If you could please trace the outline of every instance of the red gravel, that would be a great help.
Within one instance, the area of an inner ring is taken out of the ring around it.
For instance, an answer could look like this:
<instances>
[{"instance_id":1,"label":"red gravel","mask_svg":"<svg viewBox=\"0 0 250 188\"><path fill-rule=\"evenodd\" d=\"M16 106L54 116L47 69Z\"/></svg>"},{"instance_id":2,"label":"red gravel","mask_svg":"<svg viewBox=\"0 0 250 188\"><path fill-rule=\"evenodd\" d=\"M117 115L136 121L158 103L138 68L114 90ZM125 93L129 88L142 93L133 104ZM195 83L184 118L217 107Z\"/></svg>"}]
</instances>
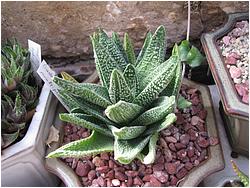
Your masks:
<instances>
[{"instance_id":1,"label":"red gravel","mask_svg":"<svg viewBox=\"0 0 250 188\"><path fill-rule=\"evenodd\" d=\"M176 110L177 118L177 122L168 129L162 131L158 143L155 163L150 165L144 165L138 160L134 160L130 165L123 165L113 159L113 153L103 153L99 155L80 158L81 159L66 158L62 160L75 171L81 181L83 186L97 186L102 187L109 186L118 187L141 186L147 187L174 186L187 175L189 171L200 165L200 163L208 158L207 153L207 148L211 145L215 145L219 143L218 138L209 136L206 130L205 121L207 113L202 104L199 92L197 89L188 87L183 84L181 91L182 96L193 102L193 105L189 108L182 110ZM67 124L64 128L65 132L64 139L64 144L65 144L76 139L88 137L90 134L90 130L73 125Z\"/></svg>"}]
</instances>

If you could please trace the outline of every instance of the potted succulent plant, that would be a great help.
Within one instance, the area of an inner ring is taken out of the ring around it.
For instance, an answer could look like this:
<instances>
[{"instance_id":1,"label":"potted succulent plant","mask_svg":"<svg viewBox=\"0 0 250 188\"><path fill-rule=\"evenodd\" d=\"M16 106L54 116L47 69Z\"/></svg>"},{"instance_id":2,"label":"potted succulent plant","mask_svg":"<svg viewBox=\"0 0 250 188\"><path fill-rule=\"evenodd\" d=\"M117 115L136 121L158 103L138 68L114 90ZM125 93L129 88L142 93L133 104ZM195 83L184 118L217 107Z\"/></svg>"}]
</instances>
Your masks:
<instances>
[{"instance_id":1,"label":"potted succulent plant","mask_svg":"<svg viewBox=\"0 0 250 188\"><path fill-rule=\"evenodd\" d=\"M109 38L106 33L100 30L91 37L94 52L96 67L101 83L100 85L89 83L78 83L69 79L53 77L53 81L59 88L60 97L67 106L69 113L61 113L59 116L62 121L82 126L93 131L89 137L72 142L65 145L48 154L47 165L48 169L54 173L60 171L59 175L63 180L67 179L70 182L65 185L79 185L77 180L74 184L70 179L78 179L71 175L66 175L65 167L59 168L61 162L57 162L50 160L50 158L61 157L74 157L79 158L99 154L105 152L114 152L114 160L121 164L127 165L132 163L135 159L139 159L143 164L149 165L155 162L156 154L156 150L160 132L170 127L177 119L174 110L178 107L179 109L188 108L192 103L188 102L185 98L178 95L181 86L182 76L182 62L185 62L191 66L198 66L203 58L199 51L193 46L191 49L187 40L183 41L179 46L176 44L173 49L171 57L165 61L165 54L166 46L165 42L166 32L164 27L160 26L153 35L148 33L142 49L137 58L135 56L132 44L127 34L124 37L124 44L123 46L117 34L113 33L112 38ZM221 168L223 164L219 147L218 145L214 151L218 157L219 163L210 163L204 171L200 174L203 176ZM190 181L186 181L183 185L195 185L203 178L194 174L189 177ZM217 134L214 122L209 126L213 127L213 131L209 132L209 135L216 136ZM202 120L197 117L194 118L195 124ZM209 117L213 119L213 111L210 109ZM211 107L208 96L208 101L206 105ZM203 140L207 145L209 140ZM215 159L210 156L210 160ZM113 186L117 183L113 181Z\"/></svg>"},{"instance_id":2,"label":"potted succulent plant","mask_svg":"<svg viewBox=\"0 0 250 188\"><path fill-rule=\"evenodd\" d=\"M225 25L219 29L213 32L203 34L202 39L202 45L207 56L209 65L219 91L221 98L220 112L225 123L225 128L227 132L230 143L234 151L249 156L249 105L249 67L248 69L249 62L248 57L249 29L248 22L249 18L248 13L235 13L230 15Z\"/></svg>"},{"instance_id":3,"label":"potted succulent plant","mask_svg":"<svg viewBox=\"0 0 250 188\"><path fill-rule=\"evenodd\" d=\"M15 40L9 41L2 47L1 62L1 88L2 92L1 97L1 150L2 176L2 186L10 186L55 185L56 178L46 171L43 165L44 160L43 158L45 151L44 140L49 129L49 123L44 126L44 122L49 122L43 115L48 114L48 108L51 104L52 96L48 87L39 88L32 74L32 70L30 60L30 54L28 50L24 48ZM41 91L40 97L38 96ZM53 114L53 111L49 112Z\"/></svg>"}]
</instances>

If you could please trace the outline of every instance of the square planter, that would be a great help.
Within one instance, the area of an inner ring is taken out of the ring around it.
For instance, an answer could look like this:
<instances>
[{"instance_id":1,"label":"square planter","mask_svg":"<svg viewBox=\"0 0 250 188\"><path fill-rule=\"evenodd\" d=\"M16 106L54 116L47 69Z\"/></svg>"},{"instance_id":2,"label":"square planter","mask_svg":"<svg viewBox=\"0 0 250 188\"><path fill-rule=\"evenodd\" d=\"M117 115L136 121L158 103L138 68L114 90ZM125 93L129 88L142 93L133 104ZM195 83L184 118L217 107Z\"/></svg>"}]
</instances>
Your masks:
<instances>
[{"instance_id":1,"label":"square planter","mask_svg":"<svg viewBox=\"0 0 250 188\"><path fill-rule=\"evenodd\" d=\"M249 20L248 13L236 13L234 14L230 14L226 24L221 28L216 31L209 33L203 34L201 41L208 60L209 65L216 84L218 88L221 97L222 105L220 109L221 114L225 124L225 128L227 132L230 143L234 151L248 156L249 150L249 105L242 102L236 90L232 80L226 66L218 45L215 42L233 29L237 21L245 20Z\"/></svg>"},{"instance_id":2,"label":"square planter","mask_svg":"<svg viewBox=\"0 0 250 188\"><path fill-rule=\"evenodd\" d=\"M44 161L45 151L46 145L45 144L49 131L49 129L52 124L53 119L55 112L55 107L58 101L52 94L48 86L44 85L39 98L39 102L36 108L36 111L32 119L26 134L22 139L22 140L10 146L2 151L1 160L1 172L2 186L57 186L59 181L56 177L47 171L44 166L45 160Z\"/></svg>"},{"instance_id":3,"label":"square planter","mask_svg":"<svg viewBox=\"0 0 250 188\"><path fill-rule=\"evenodd\" d=\"M211 174L224 168L224 160L222 154L221 147L218 143L218 145L212 146L208 149L208 159L202 162L199 166L192 169L189 174L186 175L180 183L179 186L196 186L207 176ZM78 177L73 170L58 158L47 158L46 161L46 168L51 172L57 175L64 182L65 186L71 186L78 187L82 186L81 182L80 182ZM207 111L207 116L206 120L207 130L209 136L218 137L218 133L217 131L211 99L209 91L207 87L202 85L197 84L191 81L185 79L184 84L198 89L201 93L203 103L204 107ZM60 120L58 114L67 111L61 106L63 105L58 104L56 115L53 124L60 132L60 137L59 142L53 143L49 149L48 147L47 154L55 150L60 147L63 141L64 131L63 127L65 123Z\"/></svg>"}]
</instances>

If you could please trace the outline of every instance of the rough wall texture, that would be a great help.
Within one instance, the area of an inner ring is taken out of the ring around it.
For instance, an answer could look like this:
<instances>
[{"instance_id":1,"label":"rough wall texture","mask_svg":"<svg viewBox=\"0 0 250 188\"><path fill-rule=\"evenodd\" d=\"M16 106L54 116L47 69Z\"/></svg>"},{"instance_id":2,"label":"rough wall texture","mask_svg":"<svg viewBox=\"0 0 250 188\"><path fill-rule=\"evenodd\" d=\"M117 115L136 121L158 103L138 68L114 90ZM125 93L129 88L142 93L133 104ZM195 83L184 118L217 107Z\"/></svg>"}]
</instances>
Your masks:
<instances>
[{"instance_id":1,"label":"rough wall texture","mask_svg":"<svg viewBox=\"0 0 250 188\"><path fill-rule=\"evenodd\" d=\"M158 25L162 24L166 26L167 30L167 38L168 46L172 46L174 42L177 42L185 38L186 34L187 20L187 7L185 2L128 2L124 1L116 2L107 1L105 2L2 2L2 42L11 37L14 36L25 45L27 43L27 39L31 39L41 44L42 46L43 55L57 57L71 57L75 56L86 57L93 54L89 37L98 27L102 27L108 34L115 30L122 36L124 32L128 32L134 42L135 48L140 48L144 38L148 30L155 30ZM200 34L204 31L210 30L214 27L220 25L226 18L226 13L244 11L248 11L248 2L194 2L192 5L191 28L191 39L199 38Z\"/></svg>"}]
</instances>

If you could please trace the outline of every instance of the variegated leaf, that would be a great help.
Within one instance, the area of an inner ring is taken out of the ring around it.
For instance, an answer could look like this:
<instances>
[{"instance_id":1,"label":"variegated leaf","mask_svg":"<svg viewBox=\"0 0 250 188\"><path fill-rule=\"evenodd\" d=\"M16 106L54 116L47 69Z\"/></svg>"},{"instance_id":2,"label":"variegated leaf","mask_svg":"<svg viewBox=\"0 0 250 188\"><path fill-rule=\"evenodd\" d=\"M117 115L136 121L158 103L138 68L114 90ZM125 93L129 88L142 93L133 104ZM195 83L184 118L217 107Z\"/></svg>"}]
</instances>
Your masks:
<instances>
[{"instance_id":1,"label":"variegated leaf","mask_svg":"<svg viewBox=\"0 0 250 188\"><path fill-rule=\"evenodd\" d=\"M168 114L172 112L175 104L175 96L170 96L172 97L161 97L156 100L152 108L148 110L143 113L136 119L130 124L135 125L137 125L138 124L146 126L157 122L164 118Z\"/></svg>"},{"instance_id":2,"label":"variegated leaf","mask_svg":"<svg viewBox=\"0 0 250 188\"><path fill-rule=\"evenodd\" d=\"M124 36L124 48L128 61L128 63L133 64L137 63L136 62L136 59L133 46L132 43L132 42L127 33L125 33Z\"/></svg>"},{"instance_id":3,"label":"variegated leaf","mask_svg":"<svg viewBox=\"0 0 250 188\"><path fill-rule=\"evenodd\" d=\"M114 126L110 125L107 125L112 132L114 136L118 138L118 139L125 140L133 139L137 137L143 133L145 131L146 127L147 126L129 126L131 127L125 126L121 128L118 128Z\"/></svg>"},{"instance_id":4,"label":"variegated leaf","mask_svg":"<svg viewBox=\"0 0 250 188\"><path fill-rule=\"evenodd\" d=\"M133 161L136 157L142 150L147 144L151 136L148 136L144 137L139 137L134 139L128 140L120 140L116 137L115 136L114 149L114 159L119 161L120 163L124 164L128 164Z\"/></svg>"},{"instance_id":5,"label":"variegated leaf","mask_svg":"<svg viewBox=\"0 0 250 188\"><path fill-rule=\"evenodd\" d=\"M175 122L177 119L176 115L173 113L169 114L168 114L165 119L161 122L156 123L149 126L147 130L142 134L144 135L148 135L152 134L156 132L159 132L165 129Z\"/></svg>"},{"instance_id":6,"label":"variegated leaf","mask_svg":"<svg viewBox=\"0 0 250 188\"><path fill-rule=\"evenodd\" d=\"M73 113L69 114L65 113L63 113L59 115L60 119L63 121L75 124L81 126L82 126L89 129L94 130L101 133L102 134L113 137L113 136L111 132L103 122L97 120L97 119L92 116L80 113Z\"/></svg>"},{"instance_id":7,"label":"variegated leaf","mask_svg":"<svg viewBox=\"0 0 250 188\"><path fill-rule=\"evenodd\" d=\"M112 138L99 133L97 131L93 131L91 135L87 138L75 141L65 145L50 153L47 157L47 158L64 157L80 157L94 155L104 152L109 152L113 151L114 140Z\"/></svg>"},{"instance_id":8,"label":"variegated leaf","mask_svg":"<svg viewBox=\"0 0 250 188\"><path fill-rule=\"evenodd\" d=\"M148 147L148 151L145 155L143 152L143 151L137 155L137 158L139 158L143 164L150 164L154 163L156 155L156 146L159 134L159 132L158 134L157 132L152 135L148 144L146 147Z\"/></svg>"},{"instance_id":9,"label":"variegated leaf","mask_svg":"<svg viewBox=\"0 0 250 188\"><path fill-rule=\"evenodd\" d=\"M111 99L112 103L116 103L120 100L127 101L125 102L129 102L133 101L133 96L132 92L129 87L123 75L119 70L115 69L112 72L110 83L109 93L110 101Z\"/></svg>"},{"instance_id":10,"label":"variegated leaf","mask_svg":"<svg viewBox=\"0 0 250 188\"><path fill-rule=\"evenodd\" d=\"M108 93L107 89L104 87L96 84L84 83L75 83L71 81L65 80L62 79L56 76L53 77L53 82L57 84L59 87L60 88L65 90L71 93L72 94L79 96L87 101L100 106L104 108L111 104Z\"/></svg>"},{"instance_id":11,"label":"variegated leaf","mask_svg":"<svg viewBox=\"0 0 250 188\"><path fill-rule=\"evenodd\" d=\"M119 101L119 102L113 105L108 106L106 110L105 109L105 113L108 118L116 123L118 123L121 127L122 125L120 124L125 124L129 122L135 118L141 113L142 107L136 104L130 103L123 101Z\"/></svg>"}]
</instances>

